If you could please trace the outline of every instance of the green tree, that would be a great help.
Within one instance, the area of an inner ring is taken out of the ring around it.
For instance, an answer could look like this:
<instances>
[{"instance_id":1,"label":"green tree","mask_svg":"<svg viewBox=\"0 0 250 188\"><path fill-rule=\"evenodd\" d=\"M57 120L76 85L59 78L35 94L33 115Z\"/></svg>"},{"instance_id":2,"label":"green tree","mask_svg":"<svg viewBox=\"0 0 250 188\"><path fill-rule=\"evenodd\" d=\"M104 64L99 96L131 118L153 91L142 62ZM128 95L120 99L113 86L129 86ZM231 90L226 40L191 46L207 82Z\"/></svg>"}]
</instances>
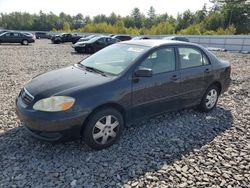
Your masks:
<instances>
[{"instance_id":1,"label":"green tree","mask_svg":"<svg viewBox=\"0 0 250 188\"><path fill-rule=\"evenodd\" d=\"M177 17L177 20L176 31L180 31L179 30L187 28L188 26L194 23L194 16L190 10L185 11L183 14L179 14Z\"/></svg>"},{"instance_id":2,"label":"green tree","mask_svg":"<svg viewBox=\"0 0 250 188\"><path fill-rule=\"evenodd\" d=\"M142 21L142 15L139 9L140 8L134 8L132 11L131 16L135 27L137 28L141 28L143 24Z\"/></svg>"},{"instance_id":3,"label":"green tree","mask_svg":"<svg viewBox=\"0 0 250 188\"><path fill-rule=\"evenodd\" d=\"M66 20L63 24L63 31L68 32L72 31L71 30L70 25Z\"/></svg>"},{"instance_id":4,"label":"green tree","mask_svg":"<svg viewBox=\"0 0 250 188\"><path fill-rule=\"evenodd\" d=\"M219 10L224 16L225 20L224 27L229 27L232 23L236 28L236 33L244 33L246 34L250 32L250 4L249 0L213 0L210 2L214 3L214 6L217 6Z\"/></svg>"},{"instance_id":5,"label":"green tree","mask_svg":"<svg viewBox=\"0 0 250 188\"><path fill-rule=\"evenodd\" d=\"M155 9L153 7L152 5L149 9L148 14L147 12L148 18L145 19L145 24L144 24L146 28L151 28L155 22L156 20L156 16Z\"/></svg>"},{"instance_id":6,"label":"green tree","mask_svg":"<svg viewBox=\"0 0 250 188\"><path fill-rule=\"evenodd\" d=\"M186 28L179 31L178 34L187 35L201 35L201 29L200 24L193 24L191 25Z\"/></svg>"},{"instance_id":7,"label":"green tree","mask_svg":"<svg viewBox=\"0 0 250 188\"><path fill-rule=\"evenodd\" d=\"M226 27L224 25L225 21L224 21L225 19L223 14L219 12L214 12L212 13L211 13L205 18L204 23L204 25L203 23L205 29L208 30L214 30L214 31L221 27L222 28Z\"/></svg>"}]
</instances>

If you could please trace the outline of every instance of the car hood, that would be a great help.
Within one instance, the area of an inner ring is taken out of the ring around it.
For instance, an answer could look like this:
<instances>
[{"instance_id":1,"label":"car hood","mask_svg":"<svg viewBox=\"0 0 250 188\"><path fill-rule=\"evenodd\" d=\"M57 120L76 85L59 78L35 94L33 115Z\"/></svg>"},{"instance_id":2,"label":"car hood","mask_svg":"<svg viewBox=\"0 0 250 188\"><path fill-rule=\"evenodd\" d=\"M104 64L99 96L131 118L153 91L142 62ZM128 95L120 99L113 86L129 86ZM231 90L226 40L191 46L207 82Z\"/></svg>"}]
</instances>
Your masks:
<instances>
[{"instance_id":1,"label":"car hood","mask_svg":"<svg viewBox=\"0 0 250 188\"><path fill-rule=\"evenodd\" d=\"M97 86L102 84L111 80L111 77L106 77L100 74L92 72L87 71L76 66L72 66L68 67L52 71L39 75L31 80L30 82L25 85L26 90L36 98L41 98L48 97L54 95L59 95L65 93L63 92L68 92L78 90L86 89L88 88Z\"/></svg>"}]
</instances>

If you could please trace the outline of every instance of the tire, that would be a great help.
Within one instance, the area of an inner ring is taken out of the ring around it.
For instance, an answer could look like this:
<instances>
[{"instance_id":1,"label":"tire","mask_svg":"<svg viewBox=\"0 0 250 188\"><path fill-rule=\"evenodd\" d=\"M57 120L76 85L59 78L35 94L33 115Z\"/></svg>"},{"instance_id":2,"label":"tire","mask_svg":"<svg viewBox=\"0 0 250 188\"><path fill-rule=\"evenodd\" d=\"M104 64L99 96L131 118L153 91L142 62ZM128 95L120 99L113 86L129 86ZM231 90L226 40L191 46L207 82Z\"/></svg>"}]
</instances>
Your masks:
<instances>
[{"instance_id":1,"label":"tire","mask_svg":"<svg viewBox=\"0 0 250 188\"><path fill-rule=\"evenodd\" d=\"M24 39L26 40L22 40L21 44L24 45L28 45L29 44L28 40Z\"/></svg>"},{"instance_id":2,"label":"tire","mask_svg":"<svg viewBox=\"0 0 250 188\"><path fill-rule=\"evenodd\" d=\"M56 40L55 39L54 44L60 44L62 42L60 40Z\"/></svg>"},{"instance_id":3,"label":"tire","mask_svg":"<svg viewBox=\"0 0 250 188\"><path fill-rule=\"evenodd\" d=\"M219 88L215 85L211 85L206 91L203 97L199 106L199 110L203 112L208 112L214 109L216 106L220 93Z\"/></svg>"},{"instance_id":4,"label":"tire","mask_svg":"<svg viewBox=\"0 0 250 188\"><path fill-rule=\"evenodd\" d=\"M123 117L120 112L112 108L103 108L92 115L85 126L83 133L83 139L87 145L91 148L96 150L100 150L108 147L114 144L120 137L124 126L124 122Z\"/></svg>"}]
</instances>

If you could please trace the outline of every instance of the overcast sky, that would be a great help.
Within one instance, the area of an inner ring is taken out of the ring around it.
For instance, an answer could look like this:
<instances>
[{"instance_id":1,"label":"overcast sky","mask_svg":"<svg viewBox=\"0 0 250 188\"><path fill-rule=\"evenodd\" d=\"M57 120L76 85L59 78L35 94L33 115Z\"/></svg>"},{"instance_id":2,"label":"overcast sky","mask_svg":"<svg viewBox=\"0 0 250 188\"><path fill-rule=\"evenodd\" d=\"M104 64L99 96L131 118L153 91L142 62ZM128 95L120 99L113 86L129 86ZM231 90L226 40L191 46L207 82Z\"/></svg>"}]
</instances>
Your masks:
<instances>
[{"instance_id":1,"label":"overcast sky","mask_svg":"<svg viewBox=\"0 0 250 188\"><path fill-rule=\"evenodd\" d=\"M132 9L136 7L140 9L142 13L146 14L150 6L153 6L156 10L156 14L167 13L171 15L176 16L178 12L181 13L189 8L191 11L195 11L201 9L206 2L208 6L211 5L208 0L0 0L0 12L5 13L16 11L26 12L33 13L37 13L41 10L46 13L50 12L50 11L58 15L61 11L71 15L76 15L77 13L81 13L85 16L88 15L92 17L93 16L100 14L110 15L111 11L122 16L130 15Z\"/></svg>"}]
</instances>

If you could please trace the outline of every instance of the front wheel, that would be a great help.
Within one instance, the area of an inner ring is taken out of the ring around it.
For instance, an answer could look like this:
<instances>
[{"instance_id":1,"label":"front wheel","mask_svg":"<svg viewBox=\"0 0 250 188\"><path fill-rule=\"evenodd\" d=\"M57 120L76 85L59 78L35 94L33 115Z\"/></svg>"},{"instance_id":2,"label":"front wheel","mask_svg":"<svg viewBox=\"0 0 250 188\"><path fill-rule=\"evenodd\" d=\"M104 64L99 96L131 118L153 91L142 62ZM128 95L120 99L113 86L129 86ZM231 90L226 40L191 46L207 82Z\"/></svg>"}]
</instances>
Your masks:
<instances>
[{"instance_id":1,"label":"front wheel","mask_svg":"<svg viewBox=\"0 0 250 188\"><path fill-rule=\"evenodd\" d=\"M216 105L218 100L219 94L219 90L217 86L215 85L213 85L209 87L205 93L199 106L199 109L204 112L208 112L212 110Z\"/></svg>"},{"instance_id":2,"label":"front wheel","mask_svg":"<svg viewBox=\"0 0 250 188\"><path fill-rule=\"evenodd\" d=\"M119 138L122 132L124 125L124 121L122 116L120 112L112 108L105 108L103 109L98 111L90 117L89 121L88 121L83 133L83 138L86 144L93 149L99 150L102 149L106 148L114 144Z\"/></svg>"},{"instance_id":3,"label":"front wheel","mask_svg":"<svg viewBox=\"0 0 250 188\"><path fill-rule=\"evenodd\" d=\"M29 44L28 40L23 40L21 44L24 45L28 45Z\"/></svg>"}]
</instances>

